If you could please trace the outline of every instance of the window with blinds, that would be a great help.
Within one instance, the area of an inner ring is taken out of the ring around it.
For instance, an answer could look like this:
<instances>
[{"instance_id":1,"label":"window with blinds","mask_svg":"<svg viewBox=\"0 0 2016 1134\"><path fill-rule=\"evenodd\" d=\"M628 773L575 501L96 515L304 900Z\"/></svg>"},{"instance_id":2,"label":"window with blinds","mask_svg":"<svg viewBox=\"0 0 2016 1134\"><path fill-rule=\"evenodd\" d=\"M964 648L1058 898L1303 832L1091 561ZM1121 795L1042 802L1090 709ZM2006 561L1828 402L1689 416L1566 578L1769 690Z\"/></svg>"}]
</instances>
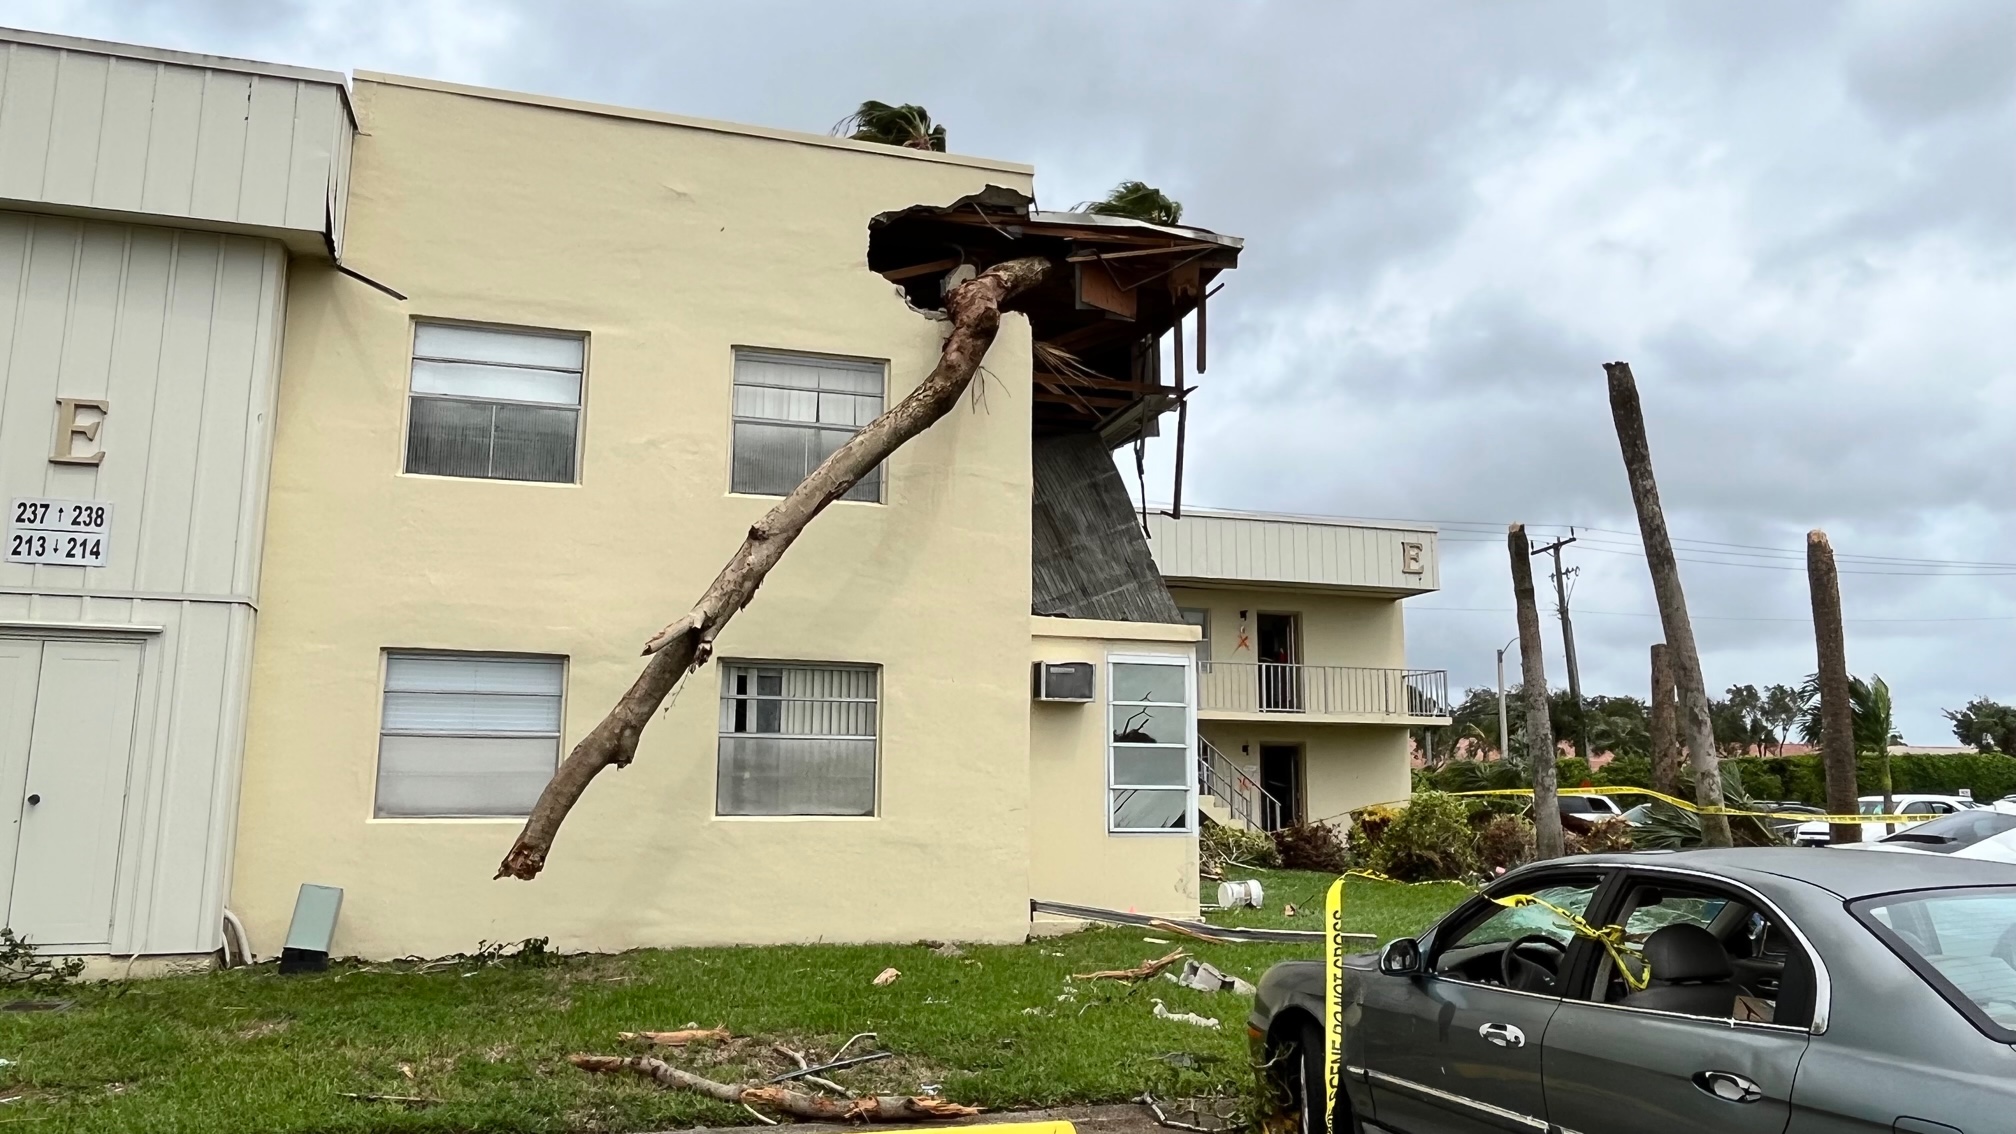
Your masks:
<instances>
[{"instance_id":1,"label":"window with blinds","mask_svg":"<svg viewBox=\"0 0 2016 1134\"><path fill-rule=\"evenodd\" d=\"M585 340L577 335L422 323L415 330L405 468L408 473L524 481L573 482L576 477Z\"/></svg>"},{"instance_id":2,"label":"window with blinds","mask_svg":"<svg viewBox=\"0 0 2016 1134\"><path fill-rule=\"evenodd\" d=\"M1108 667L1108 695L1111 738L1109 749L1109 829L1114 832L1188 831L1192 825L1195 766L1188 667L1181 658L1110 660Z\"/></svg>"},{"instance_id":3,"label":"window with blinds","mask_svg":"<svg viewBox=\"0 0 2016 1134\"><path fill-rule=\"evenodd\" d=\"M734 358L732 492L785 496L836 449L883 412L885 368L880 362L738 350ZM875 502L882 500L880 467L863 477L842 499Z\"/></svg>"},{"instance_id":4,"label":"window with blinds","mask_svg":"<svg viewBox=\"0 0 2016 1134\"><path fill-rule=\"evenodd\" d=\"M784 665L730 662L723 665L717 781L717 814L727 816L821 815L864 816L875 812L877 760L878 670L872 667Z\"/></svg>"},{"instance_id":5,"label":"window with blinds","mask_svg":"<svg viewBox=\"0 0 2016 1134\"><path fill-rule=\"evenodd\" d=\"M380 817L469 817L526 815L558 766L565 660L556 657L392 652L387 655L375 813Z\"/></svg>"}]
</instances>

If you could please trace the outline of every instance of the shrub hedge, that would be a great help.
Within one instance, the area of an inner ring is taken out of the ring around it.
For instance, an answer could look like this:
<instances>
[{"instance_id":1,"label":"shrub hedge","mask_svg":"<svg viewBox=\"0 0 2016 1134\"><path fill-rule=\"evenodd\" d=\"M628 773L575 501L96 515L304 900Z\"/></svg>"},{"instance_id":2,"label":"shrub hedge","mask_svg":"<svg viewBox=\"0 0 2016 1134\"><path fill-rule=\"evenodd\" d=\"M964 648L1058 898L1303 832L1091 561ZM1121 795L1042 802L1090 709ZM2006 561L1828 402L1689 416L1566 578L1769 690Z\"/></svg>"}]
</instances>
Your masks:
<instances>
[{"instance_id":1,"label":"shrub hedge","mask_svg":"<svg viewBox=\"0 0 2016 1134\"><path fill-rule=\"evenodd\" d=\"M1977 801L1990 802L2016 793L2016 757L1999 753L1969 753L1961 754L1908 754L1891 756L1893 793L1957 794L1966 787ZM1742 790L1752 798L1824 805L1825 781L1818 754L1781 757L1739 757L1722 761L1723 774L1740 776ZM1591 772L1581 760L1566 756L1556 765L1560 790L1571 791L1585 782L1600 786L1651 786L1650 760L1642 756L1622 756ZM1499 766L1452 762L1422 776L1429 786L1441 791L1460 791L1507 777L1488 775ZM1858 796L1881 792L1880 758L1872 755L1858 759Z\"/></svg>"}]
</instances>

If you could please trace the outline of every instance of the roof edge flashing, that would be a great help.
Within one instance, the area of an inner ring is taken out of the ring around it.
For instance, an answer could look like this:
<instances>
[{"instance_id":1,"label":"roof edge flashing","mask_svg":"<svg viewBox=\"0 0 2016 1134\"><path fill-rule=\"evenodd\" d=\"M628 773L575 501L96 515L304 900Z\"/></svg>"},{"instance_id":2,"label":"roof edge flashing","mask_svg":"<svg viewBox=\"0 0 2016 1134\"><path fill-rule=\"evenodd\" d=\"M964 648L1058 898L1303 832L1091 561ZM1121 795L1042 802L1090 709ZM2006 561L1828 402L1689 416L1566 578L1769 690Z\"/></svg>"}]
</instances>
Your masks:
<instances>
[{"instance_id":1,"label":"roof edge flashing","mask_svg":"<svg viewBox=\"0 0 2016 1134\"><path fill-rule=\"evenodd\" d=\"M1034 178L1035 169L1031 165L986 158L911 149L780 128L766 127L526 92L520 92L361 69L352 72L355 81L619 119L846 151L866 155L950 165Z\"/></svg>"}]
</instances>

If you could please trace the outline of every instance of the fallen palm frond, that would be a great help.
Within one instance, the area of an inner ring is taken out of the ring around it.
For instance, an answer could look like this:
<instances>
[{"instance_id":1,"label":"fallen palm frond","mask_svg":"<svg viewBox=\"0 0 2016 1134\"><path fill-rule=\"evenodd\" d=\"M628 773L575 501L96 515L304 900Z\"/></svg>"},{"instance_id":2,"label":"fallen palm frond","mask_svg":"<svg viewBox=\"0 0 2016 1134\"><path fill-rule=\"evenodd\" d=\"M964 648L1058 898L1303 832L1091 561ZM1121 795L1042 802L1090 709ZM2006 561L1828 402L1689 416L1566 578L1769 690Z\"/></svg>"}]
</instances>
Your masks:
<instances>
[{"instance_id":1,"label":"fallen palm frond","mask_svg":"<svg viewBox=\"0 0 2016 1134\"><path fill-rule=\"evenodd\" d=\"M1179 948L1158 959L1145 961L1132 969L1104 970L1081 974L1073 974L1071 980L1093 980L1108 979L1132 982L1152 978L1167 968L1190 955L1187 951Z\"/></svg>"},{"instance_id":2,"label":"fallen palm frond","mask_svg":"<svg viewBox=\"0 0 2016 1134\"><path fill-rule=\"evenodd\" d=\"M571 1064L592 1074L626 1071L654 1080L664 1087L689 1090L726 1103L768 1108L803 1120L839 1122L904 1122L937 1121L967 1117L981 1113L981 1109L924 1096L869 1096L851 1099L826 1098L774 1085L725 1084L706 1079L651 1057L627 1057L578 1054L568 1057Z\"/></svg>"}]
</instances>

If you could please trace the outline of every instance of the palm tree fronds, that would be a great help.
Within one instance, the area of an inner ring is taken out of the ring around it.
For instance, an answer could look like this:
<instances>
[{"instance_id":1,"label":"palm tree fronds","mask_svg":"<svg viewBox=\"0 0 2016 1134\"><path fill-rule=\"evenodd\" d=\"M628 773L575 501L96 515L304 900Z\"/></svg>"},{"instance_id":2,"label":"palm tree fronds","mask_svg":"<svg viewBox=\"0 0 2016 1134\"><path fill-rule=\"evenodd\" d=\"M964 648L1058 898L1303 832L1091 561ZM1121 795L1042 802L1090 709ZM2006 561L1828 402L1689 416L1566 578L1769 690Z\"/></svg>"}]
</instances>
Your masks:
<instances>
[{"instance_id":1,"label":"palm tree fronds","mask_svg":"<svg viewBox=\"0 0 2016 1134\"><path fill-rule=\"evenodd\" d=\"M933 123L927 109L915 104L894 105L875 100L866 100L854 112L835 125L832 132L852 139L900 147L938 152L946 151L946 128Z\"/></svg>"},{"instance_id":2,"label":"palm tree fronds","mask_svg":"<svg viewBox=\"0 0 2016 1134\"><path fill-rule=\"evenodd\" d=\"M1168 225L1179 225L1183 209L1181 203L1172 199L1158 189L1138 180L1122 181L1101 200L1082 206L1085 211L1100 215L1127 217L1155 224Z\"/></svg>"}]
</instances>

